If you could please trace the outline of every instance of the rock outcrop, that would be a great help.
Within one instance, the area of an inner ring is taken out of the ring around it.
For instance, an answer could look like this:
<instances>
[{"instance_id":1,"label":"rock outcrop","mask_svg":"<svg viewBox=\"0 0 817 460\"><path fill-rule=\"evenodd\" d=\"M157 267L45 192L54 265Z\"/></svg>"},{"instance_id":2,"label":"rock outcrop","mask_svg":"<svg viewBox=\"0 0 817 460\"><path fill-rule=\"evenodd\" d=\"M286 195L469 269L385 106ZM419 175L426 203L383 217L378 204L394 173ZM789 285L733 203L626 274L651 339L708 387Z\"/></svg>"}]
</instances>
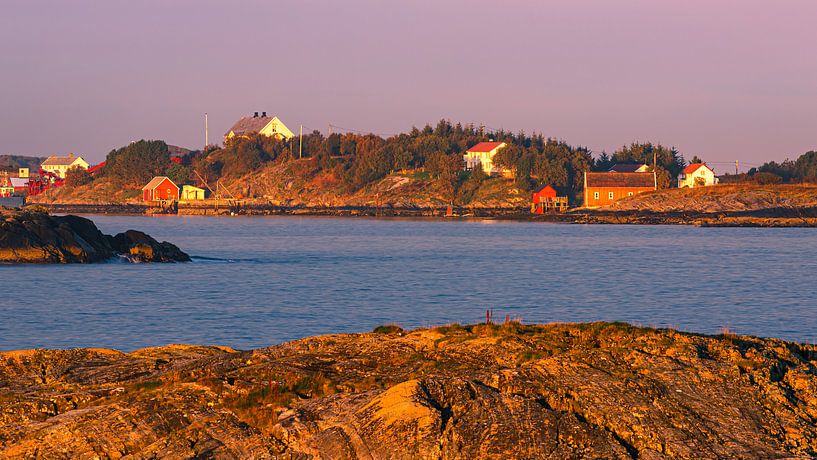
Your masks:
<instances>
[{"instance_id":1,"label":"rock outcrop","mask_svg":"<svg viewBox=\"0 0 817 460\"><path fill-rule=\"evenodd\" d=\"M114 236L104 235L91 220L73 215L61 216L52 216L42 212L18 211L0 211L0 263L85 263L105 261L117 256L123 256L127 259L136 262L161 262L190 261L189 256L171 243L157 241L144 233L132 230Z\"/></svg>"},{"instance_id":2,"label":"rock outcrop","mask_svg":"<svg viewBox=\"0 0 817 460\"><path fill-rule=\"evenodd\" d=\"M320 336L253 351L177 345L124 353L95 349L23 351L0 353L0 458L458 458L807 458L817 455L817 347L778 340L730 335L708 336L606 323L526 326L510 323L500 326L453 326L404 332L397 328L379 328L380 333Z\"/></svg>"}]
</instances>

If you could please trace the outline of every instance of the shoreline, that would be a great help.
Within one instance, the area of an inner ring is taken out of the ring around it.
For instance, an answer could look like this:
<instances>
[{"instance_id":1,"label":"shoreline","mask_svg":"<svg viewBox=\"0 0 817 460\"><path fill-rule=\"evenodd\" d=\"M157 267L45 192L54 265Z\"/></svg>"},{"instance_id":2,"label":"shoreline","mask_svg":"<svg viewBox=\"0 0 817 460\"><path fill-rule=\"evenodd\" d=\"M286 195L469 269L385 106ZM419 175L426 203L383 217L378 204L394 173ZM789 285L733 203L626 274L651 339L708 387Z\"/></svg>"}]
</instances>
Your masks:
<instances>
[{"instance_id":1,"label":"shoreline","mask_svg":"<svg viewBox=\"0 0 817 460\"><path fill-rule=\"evenodd\" d=\"M453 215L447 215L447 208L435 208L355 206L321 207L299 206L278 206L267 204L246 204L238 206L207 206L183 204L174 208L161 208L140 204L46 204L34 203L30 206L39 206L46 209L51 213L66 214L119 215L236 216L315 216L338 217L403 217L451 220L484 219L555 223L625 225L689 225L707 227L817 227L817 207L803 208L775 208L735 211L664 211L630 210L625 211L576 209L563 214L530 214L526 208L453 208Z\"/></svg>"}]
</instances>

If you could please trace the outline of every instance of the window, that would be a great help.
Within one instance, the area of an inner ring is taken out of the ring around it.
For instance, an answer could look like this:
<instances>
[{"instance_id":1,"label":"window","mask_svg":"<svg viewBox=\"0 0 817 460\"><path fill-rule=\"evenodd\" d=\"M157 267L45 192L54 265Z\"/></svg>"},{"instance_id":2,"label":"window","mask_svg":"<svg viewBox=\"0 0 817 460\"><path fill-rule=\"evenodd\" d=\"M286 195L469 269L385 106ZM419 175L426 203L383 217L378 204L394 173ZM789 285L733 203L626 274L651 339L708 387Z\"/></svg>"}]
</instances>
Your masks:
<instances>
[{"instance_id":1,"label":"window","mask_svg":"<svg viewBox=\"0 0 817 460\"><path fill-rule=\"evenodd\" d=\"M598 200L600 196L599 193L600 192L594 192L594 199Z\"/></svg>"},{"instance_id":2,"label":"window","mask_svg":"<svg viewBox=\"0 0 817 460\"><path fill-rule=\"evenodd\" d=\"M633 196L633 192L628 192L628 196Z\"/></svg>"},{"instance_id":3,"label":"window","mask_svg":"<svg viewBox=\"0 0 817 460\"><path fill-rule=\"evenodd\" d=\"M608 199L613 200L614 198L614 192L609 192L608 195Z\"/></svg>"}]
</instances>

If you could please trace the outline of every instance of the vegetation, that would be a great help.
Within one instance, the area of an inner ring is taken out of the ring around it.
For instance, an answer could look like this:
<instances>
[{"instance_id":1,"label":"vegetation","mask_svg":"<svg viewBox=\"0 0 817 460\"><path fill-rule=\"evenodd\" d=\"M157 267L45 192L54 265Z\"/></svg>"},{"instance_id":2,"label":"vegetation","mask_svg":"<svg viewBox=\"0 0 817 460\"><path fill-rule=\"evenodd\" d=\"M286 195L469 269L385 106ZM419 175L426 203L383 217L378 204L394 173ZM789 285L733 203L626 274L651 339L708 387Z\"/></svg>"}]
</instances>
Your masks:
<instances>
[{"instance_id":1,"label":"vegetation","mask_svg":"<svg viewBox=\"0 0 817 460\"><path fill-rule=\"evenodd\" d=\"M433 127L429 125L385 138L374 134L336 133L326 136L318 131L305 134L301 143L297 138L286 141L262 136L232 138L223 146L193 152L171 163L167 145L162 141L141 140L110 152L103 173L92 177L74 172L68 184L78 186L95 182L97 177L107 178L110 185L124 191L139 188L156 175L166 175L178 184L191 183L202 186L200 177L210 184L221 181L222 185L241 182L242 190L235 190L235 196L258 196L258 172L270 165L281 165L294 177L285 187L313 185L312 190L327 190L336 196L364 191L391 174L424 184L417 191L440 201L466 207L474 201L498 202L497 198L510 196L509 190L518 197L542 185L549 184L561 195L567 195L577 202L582 196L584 171L606 171L616 164L644 163L657 171L659 188L673 187L675 178L688 163L676 148L648 142L625 145L610 154L603 152L594 159L589 149L535 133L485 130L479 127L442 120ZM743 175L724 177L723 183L749 180L762 184L785 182L817 181L817 152L811 151L794 161L770 162ZM481 169L464 171L463 154L470 147L482 141L499 141L508 144L493 158L496 165L510 171L513 181L488 177ZM692 162L702 162L695 155Z\"/></svg>"},{"instance_id":2,"label":"vegetation","mask_svg":"<svg viewBox=\"0 0 817 460\"><path fill-rule=\"evenodd\" d=\"M781 163L773 162L768 162L757 168L750 169L746 178L764 184L786 182L786 183L797 182L817 182L817 151L809 151L800 156L794 161L786 160Z\"/></svg>"},{"instance_id":3,"label":"vegetation","mask_svg":"<svg viewBox=\"0 0 817 460\"><path fill-rule=\"evenodd\" d=\"M106 163L102 174L125 186L142 186L157 175L164 175L171 165L167 144L162 141L152 141L141 140L112 151L107 156Z\"/></svg>"},{"instance_id":4,"label":"vegetation","mask_svg":"<svg viewBox=\"0 0 817 460\"><path fill-rule=\"evenodd\" d=\"M88 184L92 181L92 177L90 173L84 168L77 166L71 168L66 171L65 180L65 185L73 187L80 186Z\"/></svg>"}]
</instances>

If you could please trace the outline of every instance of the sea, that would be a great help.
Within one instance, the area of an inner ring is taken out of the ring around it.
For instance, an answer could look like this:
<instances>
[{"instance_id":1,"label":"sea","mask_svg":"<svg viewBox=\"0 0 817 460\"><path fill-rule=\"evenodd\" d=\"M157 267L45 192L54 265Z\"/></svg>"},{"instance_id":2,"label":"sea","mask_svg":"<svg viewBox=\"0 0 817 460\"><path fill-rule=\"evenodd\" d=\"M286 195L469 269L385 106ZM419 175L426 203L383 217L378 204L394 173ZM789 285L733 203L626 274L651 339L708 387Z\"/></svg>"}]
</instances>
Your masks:
<instances>
[{"instance_id":1,"label":"sea","mask_svg":"<svg viewBox=\"0 0 817 460\"><path fill-rule=\"evenodd\" d=\"M318 334L366 332L381 324L393 324L408 328L484 322L488 310L498 322L511 319L528 323L616 321L709 334L725 331L805 342L817 341L817 230L804 228L705 228L688 226L583 225L493 220L443 220L392 218L150 216L90 216L104 233L113 234L134 228L175 244L194 258L190 264L132 264L119 261L85 265L0 265L0 350L39 348L107 347L126 351L175 343L226 345L239 349L263 347Z\"/></svg>"}]
</instances>

